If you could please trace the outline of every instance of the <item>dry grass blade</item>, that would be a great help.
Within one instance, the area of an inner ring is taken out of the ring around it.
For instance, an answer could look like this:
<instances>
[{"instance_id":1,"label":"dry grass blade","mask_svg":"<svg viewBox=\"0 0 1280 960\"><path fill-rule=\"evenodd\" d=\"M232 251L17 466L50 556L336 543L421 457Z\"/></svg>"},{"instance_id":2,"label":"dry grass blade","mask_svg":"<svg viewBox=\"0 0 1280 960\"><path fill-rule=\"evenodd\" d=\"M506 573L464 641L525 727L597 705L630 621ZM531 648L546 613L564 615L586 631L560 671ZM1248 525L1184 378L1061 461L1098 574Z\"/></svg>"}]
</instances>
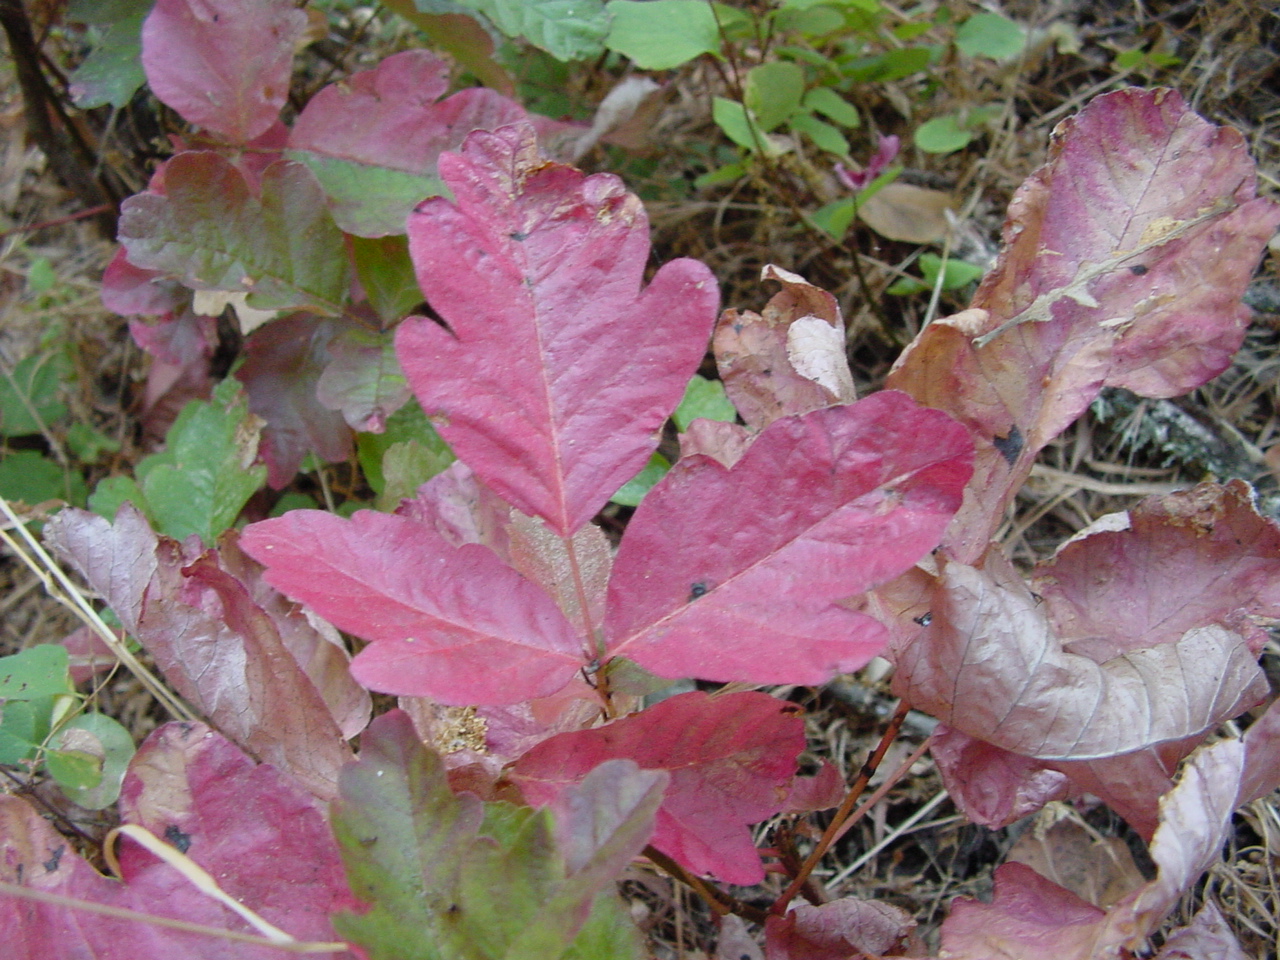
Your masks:
<instances>
[{"instance_id":1,"label":"dry grass blade","mask_svg":"<svg viewBox=\"0 0 1280 960\"><path fill-rule=\"evenodd\" d=\"M152 695L178 720L198 721L196 714L163 684L160 679L136 658L103 620L83 593L30 533L24 520L16 514L7 500L0 496L0 507L14 530L18 531L24 543L19 543L7 529L0 529L0 537L10 549L41 581L50 597L68 608L102 640L113 653L143 684Z\"/></svg>"}]
</instances>

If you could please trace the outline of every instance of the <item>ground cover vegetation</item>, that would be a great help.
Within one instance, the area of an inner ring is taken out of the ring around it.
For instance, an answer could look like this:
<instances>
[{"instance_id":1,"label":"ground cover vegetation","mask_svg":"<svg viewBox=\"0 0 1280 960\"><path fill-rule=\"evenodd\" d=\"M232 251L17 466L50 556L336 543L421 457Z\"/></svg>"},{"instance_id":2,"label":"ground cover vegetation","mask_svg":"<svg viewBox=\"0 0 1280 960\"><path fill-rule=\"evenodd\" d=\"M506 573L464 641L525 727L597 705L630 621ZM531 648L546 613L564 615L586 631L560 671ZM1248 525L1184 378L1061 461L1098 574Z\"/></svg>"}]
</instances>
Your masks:
<instances>
[{"instance_id":1,"label":"ground cover vegetation","mask_svg":"<svg viewBox=\"0 0 1280 960\"><path fill-rule=\"evenodd\" d=\"M1276 132L1253 50L1276 44L1276 21L1224 3L1213 20L1173 9L1124 30L1076 11L826 0L731 5L685 0L388 2L385 7L255 0L23 4L0 3L24 128L4 162L28 184L42 155L71 214L6 232L6 310L35 320L7 329L0 397L0 490L16 587L5 605L38 611L0 667L0 904L8 946L18 957L276 957L292 951L376 958L886 957L1245 957L1275 950L1280 714L1267 677L1280 610L1280 531L1274 486L1274 272ZM114 239L94 270L41 252L39 232L100 229ZM88 297L118 319L84 330ZM1209 76L1219 82L1216 118L1201 117ZM56 601L81 622L44 618ZM956 813L922 823L945 800Z\"/></svg>"}]
</instances>

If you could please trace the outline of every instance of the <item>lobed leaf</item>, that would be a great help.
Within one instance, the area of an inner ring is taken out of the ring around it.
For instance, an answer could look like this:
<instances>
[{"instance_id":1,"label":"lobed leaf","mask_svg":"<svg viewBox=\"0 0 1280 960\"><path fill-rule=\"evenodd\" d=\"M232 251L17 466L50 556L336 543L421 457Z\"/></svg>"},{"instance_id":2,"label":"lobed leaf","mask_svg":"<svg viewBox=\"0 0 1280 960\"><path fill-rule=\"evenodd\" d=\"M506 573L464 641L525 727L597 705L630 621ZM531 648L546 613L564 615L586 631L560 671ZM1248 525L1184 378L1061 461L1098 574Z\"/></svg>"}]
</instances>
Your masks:
<instances>
[{"instance_id":1,"label":"lobed leaf","mask_svg":"<svg viewBox=\"0 0 1280 960\"><path fill-rule=\"evenodd\" d=\"M777 813L785 803L786 787L795 774L797 757L804 746L803 722L796 707L761 693L739 693L714 696L696 692L678 695L602 727L559 734L536 745L516 761L511 776L530 804L564 803L563 795L604 761L629 758L646 770L668 770L671 779L658 814L651 844L697 874L712 874L726 883L757 884L765 875L747 827Z\"/></svg>"},{"instance_id":2,"label":"lobed leaf","mask_svg":"<svg viewBox=\"0 0 1280 960\"><path fill-rule=\"evenodd\" d=\"M345 231L365 238L404 233L406 218L419 201L444 192L436 167L441 152L458 149L467 135L478 128L488 130L527 119L525 111L514 101L482 86L466 89L442 100L448 88L448 65L427 50L410 50L387 57L373 70L360 72L324 88L307 103L291 131L286 155L307 165L325 190L336 222Z\"/></svg>"},{"instance_id":3,"label":"lobed leaf","mask_svg":"<svg viewBox=\"0 0 1280 960\"><path fill-rule=\"evenodd\" d=\"M247 291L253 294L251 305L263 309L303 308L327 315L340 314L346 294L348 267L342 235L325 209L324 196L314 178L300 163L277 160L263 171L260 193L255 194L242 172L217 153L188 150L168 160L164 172L164 193L149 191L130 197L122 206L119 236L134 267L171 274L195 290Z\"/></svg>"},{"instance_id":4,"label":"lobed leaf","mask_svg":"<svg viewBox=\"0 0 1280 960\"><path fill-rule=\"evenodd\" d=\"M768 917L766 924L766 960L840 960L859 955L917 955L921 945L913 932L917 924L907 912L886 902L845 897L815 906L807 903L795 904L785 915Z\"/></svg>"},{"instance_id":5,"label":"lobed leaf","mask_svg":"<svg viewBox=\"0 0 1280 960\"><path fill-rule=\"evenodd\" d=\"M730 470L702 456L681 460L645 499L633 517L619 549L610 583L605 629L610 654L625 656L660 676L770 683L822 683L835 673L857 669L884 648L886 632L876 620L835 603L896 577L935 545L955 509L969 472L969 449L962 428L938 412L920 408L899 392L882 392L851 405L832 407L778 420L764 430Z\"/></svg>"},{"instance_id":6,"label":"lobed leaf","mask_svg":"<svg viewBox=\"0 0 1280 960\"><path fill-rule=\"evenodd\" d=\"M1014 195L1005 225L1003 253L974 296L972 309L930 325L899 359L885 385L911 393L920 402L950 412L971 429L977 448L976 473L945 546L958 559L971 564L981 555L1040 449L1084 411L1103 386L1122 386L1148 397L1168 397L1189 391L1225 369L1241 342L1248 314L1238 303L1262 249L1280 221L1280 206L1256 196L1254 170L1239 132L1210 125L1190 111L1176 91L1128 89L1097 98L1054 132L1048 160Z\"/></svg>"},{"instance_id":7,"label":"lobed leaf","mask_svg":"<svg viewBox=\"0 0 1280 960\"><path fill-rule=\"evenodd\" d=\"M424 294L447 326L414 317L401 324L396 341L401 364L422 406L451 447L483 481L523 512L544 518L559 535L572 535L643 467L704 352L717 301L716 284L704 264L684 259L664 265L642 293L641 280L649 250L646 218L638 199L610 174L591 175L539 159L531 127L510 127L469 137L462 154L442 157L440 173L458 200L456 206L438 197L425 202L409 220L410 249Z\"/></svg>"},{"instance_id":8,"label":"lobed leaf","mask_svg":"<svg viewBox=\"0 0 1280 960\"><path fill-rule=\"evenodd\" d=\"M248 526L241 540L242 549L267 567L266 580L291 598L307 604L328 621L371 642L352 662L352 674L368 688L408 696L426 696L447 704L506 704L548 695L563 687L583 662L581 640L552 599L501 561L492 551L476 544L452 545L430 525L409 518L361 511L349 520L318 511L301 510Z\"/></svg>"}]
</instances>

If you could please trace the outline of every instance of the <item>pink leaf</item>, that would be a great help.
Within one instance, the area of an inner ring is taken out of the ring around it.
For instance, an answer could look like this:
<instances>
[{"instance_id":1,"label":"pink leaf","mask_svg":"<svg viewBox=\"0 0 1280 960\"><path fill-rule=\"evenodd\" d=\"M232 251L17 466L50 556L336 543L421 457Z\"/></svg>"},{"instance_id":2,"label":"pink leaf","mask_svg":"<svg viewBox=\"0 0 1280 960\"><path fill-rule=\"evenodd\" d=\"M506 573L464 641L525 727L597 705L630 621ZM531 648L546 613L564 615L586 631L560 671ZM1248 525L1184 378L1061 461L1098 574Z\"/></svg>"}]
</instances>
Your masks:
<instances>
[{"instance_id":1,"label":"pink leaf","mask_svg":"<svg viewBox=\"0 0 1280 960\"><path fill-rule=\"evenodd\" d=\"M985 558L985 570L949 561L943 568L931 621L919 639L899 654L894 690L952 727L1018 754L1046 759L1084 759L1111 756L1199 734L1256 703L1265 693L1265 681L1245 640L1216 624L1194 627L1169 642L1124 653L1101 662L1063 648L1045 611L997 548Z\"/></svg>"},{"instance_id":2,"label":"pink leaf","mask_svg":"<svg viewBox=\"0 0 1280 960\"><path fill-rule=\"evenodd\" d=\"M1256 196L1254 170L1239 132L1212 126L1190 112L1176 91L1129 89L1098 98L1055 131L1047 163L1022 185L1009 207L1002 257L976 293L972 310L930 325L897 362L886 386L907 391L921 402L950 412L971 428L978 447L975 478L945 545L959 559L971 564L981 555L1040 449L1085 410L1104 385L1123 386L1147 396L1170 397L1198 386L1225 368L1241 342L1248 316L1238 303L1263 247L1280 221L1280 206ZM1015 324L988 343L985 339L1007 324Z\"/></svg>"},{"instance_id":3,"label":"pink leaf","mask_svg":"<svg viewBox=\"0 0 1280 960\"><path fill-rule=\"evenodd\" d=\"M279 490L293 481L304 458L310 452L327 462L339 462L350 457L352 445L352 434L341 413L323 406L317 396L317 385L330 358L328 347L339 328L335 321L300 312L274 321L257 329L244 342L245 361L234 374L245 386L251 412L264 419L262 452L267 465L269 484Z\"/></svg>"},{"instance_id":4,"label":"pink leaf","mask_svg":"<svg viewBox=\"0 0 1280 960\"><path fill-rule=\"evenodd\" d=\"M953 960L990 960L994 957L1016 957L1020 960L1092 960L1099 955L1093 949L1103 911L1053 883L1022 863L1007 863L995 872L995 895L990 905L965 897L957 899L942 927L942 954Z\"/></svg>"},{"instance_id":5,"label":"pink leaf","mask_svg":"<svg viewBox=\"0 0 1280 960\"><path fill-rule=\"evenodd\" d=\"M301 939L335 941L329 914L352 905L332 835L320 806L270 766L257 766L216 733L199 724L170 724L155 732L140 749L126 777L122 807L124 822L137 823L184 852L215 877L222 889L286 932ZM0 875L5 881L68 897L237 932L252 933L244 921L126 839L119 850L125 883L104 878L23 800L0 796ZM90 956L100 960L227 960L276 960L279 950L128 920L83 913L72 909L0 896L0 924L5 932L5 957L20 960Z\"/></svg>"},{"instance_id":6,"label":"pink leaf","mask_svg":"<svg viewBox=\"0 0 1280 960\"><path fill-rule=\"evenodd\" d=\"M1258 514L1249 485L1238 479L1223 486L1206 482L1189 491L1145 499L1126 514L1109 518L1109 525L1077 535L1050 560L1037 566L1031 586L1043 598L1058 633L1078 653L1088 646L1094 659L1104 660L1125 651L1172 641L1190 629L1214 622L1243 635L1257 652L1269 637L1263 627L1280 621L1280 526Z\"/></svg>"},{"instance_id":7,"label":"pink leaf","mask_svg":"<svg viewBox=\"0 0 1280 960\"><path fill-rule=\"evenodd\" d=\"M1043 762L1004 750L982 740L940 725L930 744L930 751L941 774L949 796L970 821L994 829L1006 826L1039 809L1047 802L1065 798L1069 787L1068 775L1049 768Z\"/></svg>"},{"instance_id":8,"label":"pink leaf","mask_svg":"<svg viewBox=\"0 0 1280 960\"><path fill-rule=\"evenodd\" d=\"M521 573L540 586L553 597L577 630L584 635L590 635L603 621L607 586L613 559L611 547L602 529L592 524L581 527L568 542L552 533L543 521L514 512L509 526L512 565Z\"/></svg>"},{"instance_id":9,"label":"pink leaf","mask_svg":"<svg viewBox=\"0 0 1280 960\"><path fill-rule=\"evenodd\" d=\"M726 309L717 326L713 342L717 365L728 396L750 427L760 430L779 417L800 414L846 400L795 369L789 356L788 332L793 324L805 317L817 318L843 335L844 325L838 304L831 294L805 281L800 276L767 264L760 279L781 281L784 289L771 299L761 314Z\"/></svg>"},{"instance_id":10,"label":"pink leaf","mask_svg":"<svg viewBox=\"0 0 1280 960\"><path fill-rule=\"evenodd\" d=\"M644 770L668 770L671 776L651 844L697 874L711 874L728 883L755 884L765 875L747 827L781 810L804 741L803 724L796 707L760 693L739 693L713 697L697 692L671 697L646 710L601 727L561 734L534 747L514 764L513 778L531 804L549 804L607 759L632 759Z\"/></svg>"},{"instance_id":11,"label":"pink leaf","mask_svg":"<svg viewBox=\"0 0 1280 960\"><path fill-rule=\"evenodd\" d=\"M805 903L796 904L785 916L769 916L766 925L766 960L846 960L852 956L896 954L914 955L920 945L914 934L916 923L907 912L886 902L845 897L816 906Z\"/></svg>"},{"instance_id":12,"label":"pink leaf","mask_svg":"<svg viewBox=\"0 0 1280 960\"><path fill-rule=\"evenodd\" d=\"M423 696L455 705L513 703L550 694L564 686L583 662L580 639L551 599L480 545L453 546L428 525L403 517L360 511L349 520L318 511L302 510L249 526L241 538L242 549L267 567L266 580L291 598L306 603L333 624L372 642L352 662L353 675L368 688L408 696Z\"/></svg>"},{"instance_id":13,"label":"pink leaf","mask_svg":"<svg viewBox=\"0 0 1280 960\"><path fill-rule=\"evenodd\" d=\"M189 295L177 281L167 278L162 272L138 268L128 261L125 248L120 246L103 274L101 292L102 304L109 310L125 316L146 315L156 316L177 311L189 300Z\"/></svg>"},{"instance_id":14,"label":"pink leaf","mask_svg":"<svg viewBox=\"0 0 1280 960\"><path fill-rule=\"evenodd\" d=\"M786 814L815 812L836 807L841 803L847 792L847 786L839 769L827 760L823 760L819 770L816 774L805 776L797 775L792 783L782 812Z\"/></svg>"},{"instance_id":15,"label":"pink leaf","mask_svg":"<svg viewBox=\"0 0 1280 960\"><path fill-rule=\"evenodd\" d=\"M1190 924L1175 931L1166 937L1160 952L1154 956L1154 960L1249 960L1218 907L1212 900L1207 899Z\"/></svg>"},{"instance_id":16,"label":"pink leaf","mask_svg":"<svg viewBox=\"0 0 1280 960\"><path fill-rule=\"evenodd\" d=\"M441 101L448 88L449 66L427 50L410 50L387 57L373 70L357 73L323 89L311 99L296 121L289 139L289 157L303 161L324 185L337 223L346 231L363 237L403 233L406 216L421 199L442 193L436 165L442 151L459 149L465 137L475 129L491 130L526 119L526 113L517 103L486 87L467 88Z\"/></svg>"},{"instance_id":17,"label":"pink leaf","mask_svg":"<svg viewBox=\"0 0 1280 960\"><path fill-rule=\"evenodd\" d=\"M380 432L385 429L386 419L409 402L411 395L395 356L393 336L357 328L338 333L326 347L331 359L315 383L316 398L325 408L340 412L348 425L355 431Z\"/></svg>"},{"instance_id":18,"label":"pink leaf","mask_svg":"<svg viewBox=\"0 0 1280 960\"><path fill-rule=\"evenodd\" d=\"M457 199L456 205L439 198L426 201L409 220L410 251L425 295L450 329L418 317L402 322L396 342L401 363L419 401L452 448L488 485L525 513L543 517L561 536L573 534L643 467L656 446L658 430L677 404L706 347L719 293L709 270L699 262L681 259L665 265L642 293L640 283L649 252L647 221L639 201L612 174L591 175L540 159L530 127L506 127L495 133L472 133L460 155L447 154L440 160L440 174Z\"/></svg>"},{"instance_id":19,"label":"pink leaf","mask_svg":"<svg viewBox=\"0 0 1280 960\"><path fill-rule=\"evenodd\" d=\"M961 427L938 412L920 408L899 392L884 392L847 406L832 407L778 420L764 430L731 470L701 456L679 462L638 507L620 547L610 584L606 630L610 653L627 657L660 676L771 683L822 683L835 672L857 669L884 648L885 631L877 621L835 603L898 576L936 544L957 505L969 471L969 445Z\"/></svg>"},{"instance_id":20,"label":"pink leaf","mask_svg":"<svg viewBox=\"0 0 1280 960\"><path fill-rule=\"evenodd\" d=\"M288 96L294 46L306 32L306 13L288 3L253 0L157 0L142 29L142 64L154 95L189 121L235 143L244 143L265 132L275 121Z\"/></svg>"}]
</instances>

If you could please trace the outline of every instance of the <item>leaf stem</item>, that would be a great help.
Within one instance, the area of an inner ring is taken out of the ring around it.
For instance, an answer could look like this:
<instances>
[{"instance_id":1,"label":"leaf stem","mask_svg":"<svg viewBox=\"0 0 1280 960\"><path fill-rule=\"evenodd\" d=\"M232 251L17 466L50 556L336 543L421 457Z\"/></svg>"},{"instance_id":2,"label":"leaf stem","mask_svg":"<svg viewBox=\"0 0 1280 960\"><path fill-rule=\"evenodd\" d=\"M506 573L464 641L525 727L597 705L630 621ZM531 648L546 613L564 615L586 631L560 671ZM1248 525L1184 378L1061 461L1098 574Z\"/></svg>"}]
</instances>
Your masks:
<instances>
[{"instance_id":1,"label":"leaf stem","mask_svg":"<svg viewBox=\"0 0 1280 960\"><path fill-rule=\"evenodd\" d=\"M849 791L820 840L803 863L800 870L772 907L770 912L779 915L784 914L790 902L800 890L818 863L840 833L842 826L849 818L855 804L862 794L890 746L896 738L912 706L905 699L899 703L876 748L864 763Z\"/></svg>"},{"instance_id":2,"label":"leaf stem","mask_svg":"<svg viewBox=\"0 0 1280 960\"><path fill-rule=\"evenodd\" d=\"M673 859L649 844L642 852L644 856L671 876L696 892L718 916L724 916L731 913L761 924L767 919L768 912L739 900L713 887L701 878L691 873Z\"/></svg>"}]
</instances>

